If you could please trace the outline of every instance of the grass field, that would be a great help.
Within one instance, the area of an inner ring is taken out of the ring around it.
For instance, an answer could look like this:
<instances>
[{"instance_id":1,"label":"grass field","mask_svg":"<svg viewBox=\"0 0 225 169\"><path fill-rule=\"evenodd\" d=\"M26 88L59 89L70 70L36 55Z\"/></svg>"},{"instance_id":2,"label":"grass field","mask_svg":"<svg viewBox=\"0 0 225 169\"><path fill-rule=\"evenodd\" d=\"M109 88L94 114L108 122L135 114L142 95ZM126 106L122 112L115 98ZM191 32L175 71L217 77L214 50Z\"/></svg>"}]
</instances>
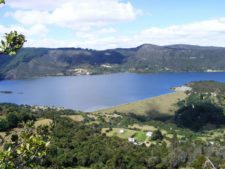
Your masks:
<instances>
[{"instance_id":1,"label":"grass field","mask_svg":"<svg viewBox=\"0 0 225 169\"><path fill-rule=\"evenodd\" d=\"M84 121L84 117L81 115L62 115L62 117L67 117L76 122L80 122Z\"/></svg>"},{"instance_id":2,"label":"grass field","mask_svg":"<svg viewBox=\"0 0 225 169\"><path fill-rule=\"evenodd\" d=\"M127 126L131 129L138 129L144 131L154 131L158 129L153 126L145 125L143 125L135 124L131 126Z\"/></svg>"},{"instance_id":3,"label":"grass field","mask_svg":"<svg viewBox=\"0 0 225 169\"><path fill-rule=\"evenodd\" d=\"M103 128L101 132L106 134L106 136L111 137L115 136L120 138L123 139L128 140L128 138L132 137L133 139L134 137L137 142L137 143L141 144L145 144L147 147L151 145L152 144L156 144L156 141L151 141L151 138L146 135L146 130L152 127L152 129L155 128L151 126L149 126L147 127L146 125L142 127L146 127L148 128L143 128L139 130L138 131L136 127L135 131L134 129L115 128L114 128L110 131L109 132L109 128ZM166 145L170 145L170 141L165 138L164 141L168 144ZM119 131L123 130L124 132L122 133ZM163 135L167 136L167 134L165 134Z\"/></svg>"},{"instance_id":4,"label":"grass field","mask_svg":"<svg viewBox=\"0 0 225 169\"><path fill-rule=\"evenodd\" d=\"M103 113L112 113L116 111L124 113L133 113L141 115L151 114L152 116L157 115L155 116L162 115L173 115L174 113L177 109L176 103L180 100L184 99L188 96L184 93L186 92L177 92L173 93L156 97L148 99L135 102L127 104L114 107L108 109L104 109L96 112Z\"/></svg>"},{"instance_id":5,"label":"grass field","mask_svg":"<svg viewBox=\"0 0 225 169\"><path fill-rule=\"evenodd\" d=\"M53 121L50 119L40 119L36 121L34 125L35 127L44 126L49 126Z\"/></svg>"},{"instance_id":6,"label":"grass field","mask_svg":"<svg viewBox=\"0 0 225 169\"><path fill-rule=\"evenodd\" d=\"M168 147L169 146L171 145L171 140L175 134L172 133L176 133L177 138L180 140L185 140L189 139L190 135L189 134L193 135L192 136L192 141L202 141L208 144L220 144L220 142L224 142L224 137L225 131L222 129L217 129L209 131L207 131L203 133L199 133L191 132L180 130L171 130L170 128L166 129L159 128L160 132L161 131L164 137L163 142L164 140ZM101 132L106 134L106 136L111 137L115 136L120 138L123 139L128 140L129 137L134 137L137 142L142 144L143 143L147 146L149 146L156 143L156 141L152 141L146 134L148 130L154 132L158 127L149 125L143 125L135 124L131 126L128 126L128 128L112 128L112 130L109 130L109 128L103 128ZM123 130L123 132L120 131Z\"/></svg>"},{"instance_id":7,"label":"grass field","mask_svg":"<svg viewBox=\"0 0 225 169\"><path fill-rule=\"evenodd\" d=\"M142 132L137 132L134 136L135 139L139 142L145 142L147 138L146 133Z\"/></svg>"},{"instance_id":8,"label":"grass field","mask_svg":"<svg viewBox=\"0 0 225 169\"><path fill-rule=\"evenodd\" d=\"M119 128L113 128L112 131L107 132L108 128L103 128L102 131L102 133L104 133L109 137L116 136L123 139L127 139L135 134L137 131L127 129ZM122 133L120 133L120 130L124 130L124 132Z\"/></svg>"}]
</instances>

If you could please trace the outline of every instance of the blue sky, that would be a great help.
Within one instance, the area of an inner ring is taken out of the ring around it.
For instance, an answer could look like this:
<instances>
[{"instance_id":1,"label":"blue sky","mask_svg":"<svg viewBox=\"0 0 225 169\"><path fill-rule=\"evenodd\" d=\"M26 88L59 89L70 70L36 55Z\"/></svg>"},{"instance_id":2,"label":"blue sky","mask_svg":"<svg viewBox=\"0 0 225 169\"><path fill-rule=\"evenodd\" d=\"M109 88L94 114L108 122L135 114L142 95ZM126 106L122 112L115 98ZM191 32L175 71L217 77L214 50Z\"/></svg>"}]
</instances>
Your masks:
<instances>
[{"instance_id":1,"label":"blue sky","mask_svg":"<svg viewBox=\"0 0 225 169\"><path fill-rule=\"evenodd\" d=\"M103 49L121 47L134 47L146 43L162 45L175 44L181 43L188 44L210 46L225 46L225 0L129 0L47 0L43 1L37 0L6 0L6 5L0 7L0 35L11 30L17 30L26 35L27 41L26 46L39 47L78 47L98 49Z\"/></svg>"},{"instance_id":2,"label":"blue sky","mask_svg":"<svg viewBox=\"0 0 225 169\"><path fill-rule=\"evenodd\" d=\"M148 12L152 14L151 20L153 25L149 25L152 26L167 26L173 24L182 24L190 22L211 19L225 16L225 1L223 0L132 0L131 2L136 6L141 9L145 12ZM152 24L149 21L148 24Z\"/></svg>"}]
</instances>

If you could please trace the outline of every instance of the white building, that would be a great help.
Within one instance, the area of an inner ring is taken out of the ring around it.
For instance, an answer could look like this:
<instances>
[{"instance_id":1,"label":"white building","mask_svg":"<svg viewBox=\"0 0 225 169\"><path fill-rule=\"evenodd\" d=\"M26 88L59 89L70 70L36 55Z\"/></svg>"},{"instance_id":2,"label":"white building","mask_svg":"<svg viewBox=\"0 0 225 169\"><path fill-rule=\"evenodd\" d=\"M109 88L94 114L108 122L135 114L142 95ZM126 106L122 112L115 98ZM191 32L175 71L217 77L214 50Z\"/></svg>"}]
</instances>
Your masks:
<instances>
[{"instance_id":1,"label":"white building","mask_svg":"<svg viewBox=\"0 0 225 169\"><path fill-rule=\"evenodd\" d=\"M150 131L149 130L146 134L147 137L151 137L153 133Z\"/></svg>"},{"instance_id":2,"label":"white building","mask_svg":"<svg viewBox=\"0 0 225 169\"><path fill-rule=\"evenodd\" d=\"M125 133L124 132L124 130L122 129L118 132L121 134Z\"/></svg>"},{"instance_id":3,"label":"white building","mask_svg":"<svg viewBox=\"0 0 225 169\"><path fill-rule=\"evenodd\" d=\"M129 142L134 143L136 142L135 139L136 138L129 137L128 140Z\"/></svg>"},{"instance_id":4,"label":"white building","mask_svg":"<svg viewBox=\"0 0 225 169\"><path fill-rule=\"evenodd\" d=\"M212 141L209 142L211 143L209 144L214 145L214 142Z\"/></svg>"},{"instance_id":5,"label":"white building","mask_svg":"<svg viewBox=\"0 0 225 169\"><path fill-rule=\"evenodd\" d=\"M175 87L175 89L174 90L178 92L181 92L192 91L192 88L187 86L181 86L179 87Z\"/></svg>"}]
</instances>

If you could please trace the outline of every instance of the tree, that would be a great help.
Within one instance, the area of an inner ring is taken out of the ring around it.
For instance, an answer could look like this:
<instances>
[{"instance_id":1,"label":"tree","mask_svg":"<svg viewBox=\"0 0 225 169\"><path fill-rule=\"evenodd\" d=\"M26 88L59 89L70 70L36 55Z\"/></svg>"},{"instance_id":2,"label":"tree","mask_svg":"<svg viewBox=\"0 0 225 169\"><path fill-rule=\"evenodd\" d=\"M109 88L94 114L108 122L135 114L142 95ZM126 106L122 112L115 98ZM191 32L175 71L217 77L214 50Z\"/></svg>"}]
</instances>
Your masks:
<instances>
[{"instance_id":1,"label":"tree","mask_svg":"<svg viewBox=\"0 0 225 169\"><path fill-rule=\"evenodd\" d=\"M8 128L8 122L4 119L0 119L0 132L6 131Z\"/></svg>"},{"instance_id":2,"label":"tree","mask_svg":"<svg viewBox=\"0 0 225 169\"><path fill-rule=\"evenodd\" d=\"M8 127L11 128L17 127L19 120L15 113L9 113L8 115L7 113L6 119L8 123Z\"/></svg>"},{"instance_id":3,"label":"tree","mask_svg":"<svg viewBox=\"0 0 225 169\"><path fill-rule=\"evenodd\" d=\"M25 37L23 34L18 34L17 31L12 31L9 33L5 33L5 37L4 35L5 40L1 40L0 47L0 54L16 55L15 54L17 53L20 48L22 48L24 43L26 42ZM5 0L0 0L0 4L5 4Z\"/></svg>"},{"instance_id":4,"label":"tree","mask_svg":"<svg viewBox=\"0 0 225 169\"><path fill-rule=\"evenodd\" d=\"M153 132L151 139L154 140L162 140L163 138L163 136L160 130L157 130Z\"/></svg>"},{"instance_id":5,"label":"tree","mask_svg":"<svg viewBox=\"0 0 225 169\"><path fill-rule=\"evenodd\" d=\"M3 169L12 169L35 168L40 165L42 161L46 155L48 146L50 142L45 141L42 136L38 134L35 130L33 124L35 123L31 122L28 122L24 127L24 131L20 134L18 138L14 136L12 137L12 141L9 145L9 146L8 150L4 151L0 151L0 168Z\"/></svg>"},{"instance_id":6,"label":"tree","mask_svg":"<svg viewBox=\"0 0 225 169\"><path fill-rule=\"evenodd\" d=\"M181 108L175 113L175 117L174 119L176 124L181 127L185 127L190 129L193 130L197 131L201 129L208 124L212 124L217 125L225 124L225 117L222 108L215 105L211 103L205 102L207 103L202 103L192 104L195 106L190 105Z\"/></svg>"}]
</instances>

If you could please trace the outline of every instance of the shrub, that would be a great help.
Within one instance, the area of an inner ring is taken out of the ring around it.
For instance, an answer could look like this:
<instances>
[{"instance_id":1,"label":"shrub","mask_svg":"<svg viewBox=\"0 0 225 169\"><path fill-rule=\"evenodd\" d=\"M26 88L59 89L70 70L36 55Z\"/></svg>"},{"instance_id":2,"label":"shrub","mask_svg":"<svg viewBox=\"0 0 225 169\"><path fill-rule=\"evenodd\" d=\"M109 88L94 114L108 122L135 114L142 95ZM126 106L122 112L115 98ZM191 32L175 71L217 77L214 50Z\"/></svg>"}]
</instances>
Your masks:
<instances>
[{"instance_id":1,"label":"shrub","mask_svg":"<svg viewBox=\"0 0 225 169\"><path fill-rule=\"evenodd\" d=\"M160 130L157 130L153 132L152 135L151 139L154 140L163 140L163 136Z\"/></svg>"}]
</instances>

